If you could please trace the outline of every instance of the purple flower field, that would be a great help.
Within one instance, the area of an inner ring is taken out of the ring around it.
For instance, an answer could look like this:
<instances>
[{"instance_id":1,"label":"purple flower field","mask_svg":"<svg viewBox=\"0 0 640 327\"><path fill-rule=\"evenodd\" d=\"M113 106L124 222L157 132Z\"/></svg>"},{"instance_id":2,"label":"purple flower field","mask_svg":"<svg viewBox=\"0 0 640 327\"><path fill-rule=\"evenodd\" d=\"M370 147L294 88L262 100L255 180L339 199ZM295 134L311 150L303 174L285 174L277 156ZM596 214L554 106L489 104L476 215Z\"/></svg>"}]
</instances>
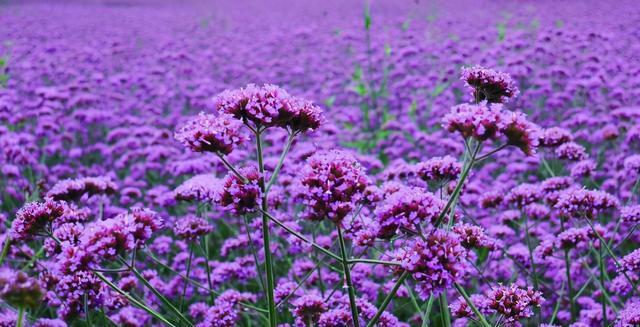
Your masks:
<instances>
[{"instance_id":1,"label":"purple flower field","mask_svg":"<svg viewBox=\"0 0 640 327\"><path fill-rule=\"evenodd\" d=\"M0 0L0 327L62 327L66 326L283 327L640 326L640 91L640 4L635 1L568 1L304 0L165 1L155 0L24 1Z\"/></svg>"}]
</instances>

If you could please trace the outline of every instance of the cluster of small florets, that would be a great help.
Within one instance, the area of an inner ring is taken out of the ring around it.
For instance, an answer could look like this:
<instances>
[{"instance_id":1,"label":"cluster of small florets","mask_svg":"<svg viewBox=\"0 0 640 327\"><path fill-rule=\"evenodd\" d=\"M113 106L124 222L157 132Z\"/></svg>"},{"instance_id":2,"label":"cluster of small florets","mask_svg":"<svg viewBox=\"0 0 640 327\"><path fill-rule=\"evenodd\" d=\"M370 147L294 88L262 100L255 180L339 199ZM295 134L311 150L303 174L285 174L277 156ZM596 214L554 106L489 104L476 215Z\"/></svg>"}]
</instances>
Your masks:
<instances>
[{"instance_id":1,"label":"cluster of small florets","mask_svg":"<svg viewBox=\"0 0 640 327\"><path fill-rule=\"evenodd\" d=\"M301 190L299 196L307 207L304 215L310 220L321 220L327 218L338 224L354 209L355 204L361 201L365 190L370 183L362 166L356 160L353 156L347 153L338 151L330 151L313 155L308 160L301 173Z\"/></svg>"},{"instance_id":2,"label":"cluster of small florets","mask_svg":"<svg viewBox=\"0 0 640 327\"><path fill-rule=\"evenodd\" d=\"M437 294L444 290L452 287L454 283L459 283L469 270L469 265L467 261L469 258L469 251L463 247L459 238L455 233L448 233L442 230L436 230L432 232L426 231L425 239L417 238L409 244L396 252L395 257L401 264L403 269L407 270L417 282L416 287L421 298L426 299L433 294Z\"/></svg>"},{"instance_id":3,"label":"cluster of small florets","mask_svg":"<svg viewBox=\"0 0 640 327\"><path fill-rule=\"evenodd\" d=\"M624 256L620 261L620 265L619 270L622 271L635 272L639 272L640 270L640 249L637 249L632 252Z\"/></svg>"},{"instance_id":4,"label":"cluster of small florets","mask_svg":"<svg viewBox=\"0 0 640 327\"><path fill-rule=\"evenodd\" d=\"M221 93L214 98L215 107L221 112L227 113L242 121L250 121L257 127L265 127L278 126L294 132L303 132L317 129L322 121L322 110L311 102L291 96L284 90L274 85L267 84L260 86L251 83L244 88L231 91L227 90Z\"/></svg>"},{"instance_id":5,"label":"cluster of small florets","mask_svg":"<svg viewBox=\"0 0 640 327\"><path fill-rule=\"evenodd\" d=\"M10 305L19 308L33 308L40 304L43 292L39 283L36 279L29 277L24 271L14 271L6 269L0 271L0 298Z\"/></svg>"},{"instance_id":6,"label":"cluster of small florets","mask_svg":"<svg viewBox=\"0 0 640 327\"><path fill-rule=\"evenodd\" d=\"M228 290L223 293L215 300L215 304L202 313L202 322L198 323L195 327L235 327L240 317L240 312L237 307L240 302L255 301L255 297L249 294L240 292L233 290Z\"/></svg>"},{"instance_id":7,"label":"cluster of small florets","mask_svg":"<svg viewBox=\"0 0 640 327\"><path fill-rule=\"evenodd\" d=\"M582 244L583 245L590 240L590 232L592 230L588 227L584 227L580 228L569 228L557 235L557 243L559 247L565 249L569 249L574 248Z\"/></svg>"},{"instance_id":8,"label":"cluster of small florets","mask_svg":"<svg viewBox=\"0 0 640 327\"><path fill-rule=\"evenodd\" d=\"M450 113L443 118L443 124L444 128L451 132L458 132L465 138L473 138L480 141L484 141L490 139L496 139L501 136L506 137L507 144L519 148L527 155L532 155L539 143L539 127L528 121L523 113L513 112L507 110L503 110L502 106L498 104L491 104L481 103L479 104L463 104L453 107Z\"/></svg>"},{"instance_id":9,"label":"cluster of small florets","mask_svg":"<svg viewBox=\"0 0 640 327\"><path fill-rule=\"evenodd\" d=\"M539 142L539 127L535 124L527 120L525 114L517 112L506 112L503 116L504 127L502 133L507 139L507 144L514 146L522 150L526 155L530 156L534 154Z\"/></svg>"},{"instance_id":10,"label":"cluster of small florets","mask_svg":"<svg viewBox=\"0 0 640 327\"><path fill-rule=\"evenodd\" d=\"M623 166L628 173L633 175L634 176L640 176L640 154L635 154L637 155L632 155L624 159Z\"/></svg>"},{"instance_id":11,"label":"cluster of small florets","mask_svg":"<svg viewBox=\"0 0 640 327\"><path fill-rule=\"evenodd\" d=\"M526 184L521 184L512 189L507 195L503 201L521 208L528 205L540 200L542 196L539 185L524 183Z\"/></svg>"},{"instance_id":12,"label":"cluster of small florets","mask_svg":"<svg viewBox=\"0 0 640 327\"><path fill-rule=\"evenodd\" d=\"M469 224L458 224L452 228L452 232L458 235L461 241L462 246L468 249L474 249L485 248L491 250L495 250L499 244L498 240L495 239L487 235L482 227Z\"/></svg>"},{"instance_id":13,"label":"cluster of small florets","mask_svg":"<svg viewBox=\"0 0 640 327\"><path fill-rule=\"evenodd\" d=\"M588 160L583 160L576 163L571 167L570 173L571 177L576 178L584 178L588 177L592 175L596 168L596 163L592 161L587 159Z\"/></svg>"},{"instance_id":14,"label":"cluster of small florets","mask_svg":"<svg viewBox=\"0 0 640 327\"><path fill-rule=\"evenodd\" d=\"M621 215L621 220L628 223L636 223L640 222L640 205L629 205L631 206L626 206L622 208L620 213Z\"/></svg>"},{"instance_id":15,"label":"cluster of small florets","mask_svg":"<svg viewBox=\"0 0 640 327\"><path fill-rule=\"evenodd\" d=\"M473 99L477 102L486 100L490 103L505 103L519 94L519 90L510 75L502 72L499 72L479 66L475 66L468 68L463 68L461 78L472 91Z\"/></svg>"},{"instance_id":16,"label":"cluster of small florets","mask_svg":"<svg viewBox=\"0 0 640 327\"><path fill-rule=\"evenodd\" d=\"M57 183L47 192L46 197L56 200L73 201L77 200L85 194L91 196L99 194L114 194L117 189L117 185L108 177L88 177L84 178L70 179L63 180Z\"/></svg>"},{"instance_id":17,"label":"cluster of small florets","mask_svg":"<svg viewBox=\"0 0 640 327\"><path fill-rule=\"evenodd\" d=\"M65 203L48 199L43 202L31 202L24 205L16 214L16 218L13 220L10 232L10 237L14 240L23 240L30 239L38 233L44 232L46 226L62 216L65 211Z\"/></svg>"},{"instance_id":18,"label":"cluster of small florets","mask_svg":"<svg viewBox=\"0 0 640 327\"><path fill-rule=\"evenodd\" d=\"M531 317L533 314L532 307L540 307L544 300L542 293L535 291L531 288L523 289L514 284L508 286L499 286L488 292L486 296L486 305L488 310L491 310L503 316L506 323L512 324L517 322L522 319Z\"/></svg>"},{"instance_id":19,"label":"cluster of small florets","mask_svg":"<svg viewBox=\"0 0 640 327\"><path fill-rule=\"evenodd\" d=\"M291 311L297 322L303 326L310 322L317 322L319 319L321 314L327 310L327 305L324 299L318 295L314 294L308 294L300 297L293 301Z\"/></svg>"},{"instance_id":20,"label":"cluster of small florets","mask_svg":"<svg viewBox=\"0 0 640 327\"><path fill-rule=\"evenodd\" d=\"M218 200L219 194L222 187L222 181L212 174L202 174L191 177L175 189L174 194L176 200L189 201L196 201L208 203L213 203Z\"/></svg>"},{"instance_id":21,"label":"cluster of small florets","mask_svg":"<svg viewBox=\"0 0 640 327\"><path fill-rule=\"evenodd\" d=\"M210 233L214 228L204 219L199 217L193 216L188 216L177 219L173 229L174 232L177 237L188 240L194 240L203 235Z\"/></svg>"},{"instance_id":22,"label":"cluster of small florets","mask_svg":"<svg viewBox=\"0 0 640 327\"><path fill-rule=\"evenodd\" d=\"M247 138L242 133L241 129L243 125L241 121L228 114L222 113L217 115L201 113L189 121L175 133L175 138L185 146L195 152L211 152L223 155L227 155L233 151L236 147L244 142Z\"/></svg>"},{"instance_id":23,"label":"cluster of small florets","mask_svg":"<svg viewBox=\"0 0 640 327\"><path fill-rule=\"evenodd\" d=\"M558 127L552 127L543 130L539 136L539 141L540 147L546 147L550 148L559 146L565 143L573 141L573 136L571 132L565 129Z\"/></svg>"},{"instance_id":24,"label":"cluster of small florets","mask_svg":"<svg viewBox=\"0 0 640 327\"><path fill-rule=\"evenodd\" d=\"M618 314L618 318L615 325L617 327L629 327L636 326L640 325L640 302L636 301L632 301L627 304Z\"/></svg>"},{"instance_id":25,"label":"cluster of small florets","mask_svg":"<svg viewBox=\"0 0 640 327\"><path fill-rule=\"evenodd\" d=\"M424 181L455 180L461 172L461 164L454 158L450 156L446 156L442 157L436 157L417 164L413 167L413 171L416 176Z\"/></svg>"},{"instance_id":26,"label":"cluster of small florets","mask_svg":"<svg viewBox=\"0 0 640 327\"><path fill-rule=\"evenodd\" d=\"M237 214L243 214L255 211L257 208L259 198L261 194L260 183L262 183L263 178L257 168L253 166L248 166L238 170L240 177L230 171L222 183L222 189L218 200L220 205Z\"/></svg>"},{"instance_id":27,"label":"cluster of small florets","mask_svg":"<svg viewBox=\"0 0 640 327\"><path fill-rule=\"evenodd\" d=\"M557 202L554 207L559 210L564 216L571 217L577 217L581 215L585 215L590 218L594 217L598 213L610 209L614 209L619 206L619 202L616 197L608 193L602 191L581 189L569 189L560 193Z\"/></svg>"},{"instance_id":28,"label":"cluster of small florets","mask_svg":"<svg viewBox=\"0 0 640 327\"><path fill-rule=\"evenodd\" d=\"M555 151L555 153L559 159L562 159L572 161L579 161L584 160L588 156L584 147L576 143L572 142L568 142L559 146Z\"/></svg>"},{"instance_id":29,"label":"cluster of small florets","mask_svg":"<svg viewBox=\"0 0 640 327\"><path fill-rule=\"evenodd\" d=\"M383 203L376 208L375 212L379 226L378 238L389 239L398 233L398 229L402 228L413 231L419 226L425 222L434 223L437 219L445 206L445 203L434 195L418 188L413 188L405 187L385 198Z\"/></svg>"}]
</instances>

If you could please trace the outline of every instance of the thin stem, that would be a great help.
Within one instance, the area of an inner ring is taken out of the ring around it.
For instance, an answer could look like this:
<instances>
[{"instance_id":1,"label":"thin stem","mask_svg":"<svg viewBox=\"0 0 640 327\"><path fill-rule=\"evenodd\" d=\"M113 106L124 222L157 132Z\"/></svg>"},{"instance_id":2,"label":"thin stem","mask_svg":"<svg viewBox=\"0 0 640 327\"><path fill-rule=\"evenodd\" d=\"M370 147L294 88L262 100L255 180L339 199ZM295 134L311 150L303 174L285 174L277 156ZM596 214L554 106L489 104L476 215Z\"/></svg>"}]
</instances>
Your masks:
<instances>
[{"instance_id":1,"label":"thin stem","mask_svg":"<svg viewBox=\"0 0 640 327\"><path fill-rule=\"evenodd\" d=\"M143 303L139 301L128 293L121 289L110 281L105 276L98 272L93 271L94 274L111 288L118 293L127 298L128 301L136 306L137 306L151 315L166 325L171 327L175 327L175 325L169 321L160 314Z\"/></svg>"},{"instance_id":2,"label":"thin stem","mask_svg":"<svg viewBox=\"0 0 640 327\"><path fill-rule=\"evenodd\" d=\"M469 307L474 313L478 318L481 324L486 327L492 327L486 320L484 316L476 307L473 302L466 293L463 287L457 283L454 284L454 285L458 292L464 299Z\"/></svg>"},{"instance_id":3,"label":"thin stem","mask_svg":"<svg viewBox=\"0 0 640 327\"><path fill-rule=\"evenodd\" d=\"M8 253L10 246L11 240L7 232L6 234L4 244L2 250L2 251L0 254L0 265L2 264Z\"/></svg>"},{"instance_id":4,"label":"thin stem","mask_svg":"<svg viewBox=\"0 0 640 327\"><path fill-rule=\"evenodd\" d=\"M508 146L508 144L504 144L492 150L486 154L479 157L475 160L476 163L484 160L488 158L494 154L500 151Z\"/></svg>"},{"instance_id":5,"label":"thin stem","mask_svg":"<svg viewBox=\"0 0 640 327\"><path fill-rule=\"evenodd\" d=\"M21 327L23 326L24 314L24 307L20 306L22 307L19 307L19 311L17 321L16 327Z\"/></svg>"},{"instance_id":6,"label":"thin stem","mask_svg":"<svg viewBox=\"0 0 640 327\"><path fill-rule=\"evenodd\" d=\"M203 238L204 247L205 265L207 276L208 287L211 289L213 286L211 276L211 269L209 265L209 234L205 234ZM215 298L213 293L210 293L210 300L211 300L210 304L213 305Z\"/></svg>"},{"instance_id":7,"label":"thin stem","mask_svg":"<svg viewBox=\"0 0 640 327\"><path fill-rule=\"evenodd\" d=\"M188 279L190 273L192 260L194 252L194 249L192 245L188 246L190 247L189 256L187 261L186 274L186 275ZM179 310L182 311L184 303L184 297L185 299L188 284L185 280L185 283L183 289L179 307Z\"/></svg>"},{"instance_id":8,"label":"thin stem","mask_svg":"<svg viewBox=\"0 0 640 327\"><path fill-rule=\"evenodd\" d=\"M422 323L422 327L428 327L428 324L430 320L430 316L433 305L435 298L433 295L434 294L431 294L427 303L427 308L424 314L424 319Z\"/></svg>"},{"instance_id":9,"label":"thin stem","mask_svg":"<svg viewBox=\"0 0 640 327\"><path fill-rule=\"evenodd\" d=\"M267 302L268 306L270 327L277 327L277 321L274 292L275 287L273 266L271 249L270 246L270 240L269 219L265 212L268 211L268 197L264 180L265 173L263 157L261 134L259 127L256 133L256 148L258 164L261 177L259 180L259 185L262 195L261 200L262 222L263 242L265 261L265 267L267 278L267 284L265 290L267 297Z\"/></svg>"},{"instance_id":10,"label":"thin stem","mask_svg":"<svg viewBox=\"0 0 640 327\"><path fill-rule=\"evenodd\" d=\"M193 327L193 324L183 315L181 311L176 308L172 303L145 279L135 267L129 266L130 269L134 274L145 286L147 288L166 306L173 312L177 315L179 319L186 323L188 326ZM123 265L129 265L125 260L119 259Z\"/></svg>"},{"instance_id":11,"label":"thin stem","mask_svg":"<svg viewBox=\"0 0 640 327\"><path fill-rule=\"evenodd\" d=\"M234 166L228 162L224 156L220 154L218 154L219 159L223 162L224 166L237 177L241 180L246 183L248 182L248 179L243 176L238 170L236 170Z\"/></svg>"},{"instance_id":12,"label":"thin stem","mask_svg":"<svg viewBox=\"0 0 640 327\"><path fill-rule=\"evenodd\" d=\"M533 247L531 243L531 239L530 232L528 215L524 213L525 234L526 242L528 250L531 267L531 276L533 280L535 290L539 289L538 277L537 276L533 253ZM534 310L539 319L540 317L540 310L537 306Z\"/></svg>"},{"instance_id":13,"label":"thin stem","mask_svg":"<svg viewBox=\"0 0 640 327\"><path fill-rule=\"evenodd\" d=\"M347 285L352 316L354 326L359 327L359 316L356 302L356 298L355 289L351 278L349 262L347 255L345 243L341 227L337 226L340 247L342 259L342 263L344 272L344 278Z\"/></svg>"},{"instance_id":14,"label":"thin stem","mask_svg":"<svg viewBox=\"0 0 640 327\"><path fill-rule=\"evenodd\" d=\"M440 314L442 326L447 327L451 327L451 319L449 310L448 306L447 297L445 293L444 292L439 295L439 303L441 314Z\"/></svg>"},{"instance_id":15,"label":"thin stem","mask_svg":"<svg viewBox=\"0 0 640 327\"><path fill-rule=\"evenodd\" d=\"M91 324L91 319L88 306L88 295L86 291L85 290L83 301L85 303L83 303L85 314L85 318L87 326L89 327L93 326Z\"/></svg>"},{"instance_id":16,"label":"thin stem","mask_svg":"<svg viewBox=\"0 0 640 327\"><path fill-rule=\"evenodd\" d=\"M329 256L337 260L342 260L341 257L328 250L314 242L310 240L301 234L285 225L285 224L269 214L269 213L259 208L263 215L265 215L278 226L284 229L291 234L301 240L309 244L320 251Z\"/></svg>"},{"instance_id":17,"label":"thin stem","mask_svg":"<svg viewBox=\"0 0 640 327\"><path fill-rule=\"evenodd\" d=\"M570 269L571 265L569 250L568 248L564 248L564 254L566 274L568 290L568 296L570 303L571 321L575 321L576 317L576 310L575 301L573 297L574 292L572 282ZM565 231L564 223L564 219L560 217L561 228L561 232Z\"/></svg>"},{"instance_id":18,"label":"thin stem","mask_svg":"<svg viewBox=\"0 0 640 327\"><path fill-rule=\"evenodd\" d=\"M371 259L351 259L347 261L352 264L355 263L362 263L375 264L390 265L397 266L401 266L401 263L381 260Z\"/></svg>"},{"instance_id":19,"label":"thin stem","mask_svg":"<svg viewBox=\"0 0 640 327\"><path fill-rule=\"evenodd\" d=\"M600 273L599 271L600 277L600 284L603 286L605 285L605 271L603 253L603 249L602 251L603 246L600 246L598 251L599 255L599 262ZM601 302L603 318L603 326L607 326L607 314L606 312L607 306L605 297L606 293L606 289L603 287L603 293L601 296Z\"/></svg>"},{"instance_id":20,"label":"thin stem","mask_svg":"<svg viewBox=\"0 0 640 327\"><path fill-rule=\"evenodd\" d=\"M275 182L286 157L292 145L294 138L297 134L295 133L290 133L287 139L287 141L276 166L266 186L266 191L264 191L268 194L271 188Z\"/></svg>"},{"instance_id":21,"label":"thin stem","mask_svg":"<svg viewBox=\"0 0 640 327\"><path fill-rule=\"evenodd\" d=\"M453 204L457 199L460 192L474 164L475 157L480 148L480 144L478 144L473 151L470 160L466 164L462 172L459 180L455 188L443 210L434 224L436 228L441 224L449 210L451 209ZM433 230L435 231L435 227Z\"/></svg>"},{"instance_id":22,"label":"thin stem","mask_svg":"<svg viewBox=\"0 0 640 327\"><path fill-rule=\"evenodd\" d=\"M404 282L407 277L409 276L409 272L405 270L400 276L389 293L384 299L381 305L375 315L372 319L367 325L367 327L371 327L375 326L378 321L397 292L400 287Z\"/></svg>"},{"instance_id":23,"label":"thin stem","mask_svg":"<svg viewBox=\"0 0 640 327\"><path fill-rule=\"evenodd\" d=\"M263 280L262 269L260 268L260 264L258 259L257 252L255 249L254 245L249 228L249 226L248 219L246 215L243 215L243 219L245 226L245 228L249 242L250 249L252 253L255 263L256 268L258 272L258 277L259 285L263 293L266 288ZM266 296L266 291L265 294Z\"/></svg>"}]
</instances>

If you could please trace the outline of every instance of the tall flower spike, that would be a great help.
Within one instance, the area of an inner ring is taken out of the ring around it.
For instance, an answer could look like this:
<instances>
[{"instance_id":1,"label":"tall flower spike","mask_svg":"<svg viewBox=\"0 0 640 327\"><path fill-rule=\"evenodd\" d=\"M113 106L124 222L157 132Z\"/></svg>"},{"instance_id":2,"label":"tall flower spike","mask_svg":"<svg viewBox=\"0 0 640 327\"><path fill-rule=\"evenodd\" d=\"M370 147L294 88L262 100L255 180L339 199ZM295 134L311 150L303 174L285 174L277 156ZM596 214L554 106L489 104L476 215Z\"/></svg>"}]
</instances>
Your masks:
<instances>
[{"instance_id":1,"label":"tall flower spike","mask_svg":"<svg viewBox=\"0 0 640 327\"><path fill-rule=\"evenodd\" d=\"M473 99L477 101L486 101L490 103L505 103L519 94L519 90L510 75L505 73L499 72L478 66L467 68L462 68L461 80L465 81L465 85L472 90Z\"/></svg>"},{"instance_id":2,"label":"tall flower spike","mask_svg":"<svg viewBox=\"0 0 640 327\"><path fill-rule=\"evenodd\" d=\"M242 122L236 119L232 115L222 113L218 115L206 114L201 112L198 116L188 122L175 133L175 138L188 148L195 152L213 152L223 155L227 155L232 152L235 148L246 140L246 136L241 133Z\"/></svg>"}]
</instances>

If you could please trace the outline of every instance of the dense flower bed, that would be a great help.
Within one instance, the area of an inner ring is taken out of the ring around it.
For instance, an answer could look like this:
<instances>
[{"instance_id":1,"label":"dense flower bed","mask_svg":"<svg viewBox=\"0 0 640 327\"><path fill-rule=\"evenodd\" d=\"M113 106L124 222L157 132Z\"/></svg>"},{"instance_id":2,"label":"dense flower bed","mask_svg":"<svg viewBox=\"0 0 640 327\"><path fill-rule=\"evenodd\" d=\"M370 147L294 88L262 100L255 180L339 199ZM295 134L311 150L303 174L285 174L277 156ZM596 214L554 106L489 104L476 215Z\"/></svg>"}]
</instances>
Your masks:
<instances>
[{"instance_id":1,"label":"dense flower bed","mask_svg":"<svg viewBox=\"0 0 640 327\"><path fill-rule=\"evenodd\" d=\"M182 3L122 1L0 3L0 292L0 326L321 326L635 326L640 324L640 231L640 54L639 5L627 0L612 6L601 2L389 1L195 1Z\"/></svg>"}]
</instances>

